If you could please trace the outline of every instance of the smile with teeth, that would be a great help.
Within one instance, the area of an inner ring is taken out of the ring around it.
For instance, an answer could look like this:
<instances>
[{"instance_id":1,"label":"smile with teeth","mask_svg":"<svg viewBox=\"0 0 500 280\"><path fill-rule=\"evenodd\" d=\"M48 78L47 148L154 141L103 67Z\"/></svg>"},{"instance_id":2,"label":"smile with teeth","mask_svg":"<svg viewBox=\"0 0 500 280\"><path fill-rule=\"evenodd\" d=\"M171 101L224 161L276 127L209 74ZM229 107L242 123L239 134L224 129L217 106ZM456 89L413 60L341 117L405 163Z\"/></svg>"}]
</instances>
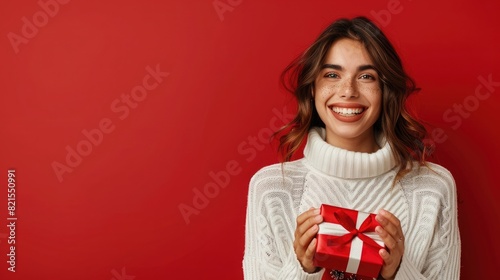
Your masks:
<instances>
[{"instance_id":1,"label":"smile with teeth","mask_svg":"<svg viewBox=\"0 0 500 280\"><path fill-rule=\"evenodd\" d=\"M364 108L351 108L335 107L331 107L331 110L336 113L343 116L353 116L361 114L364 110Z\"/></svg>"}]
</instances>

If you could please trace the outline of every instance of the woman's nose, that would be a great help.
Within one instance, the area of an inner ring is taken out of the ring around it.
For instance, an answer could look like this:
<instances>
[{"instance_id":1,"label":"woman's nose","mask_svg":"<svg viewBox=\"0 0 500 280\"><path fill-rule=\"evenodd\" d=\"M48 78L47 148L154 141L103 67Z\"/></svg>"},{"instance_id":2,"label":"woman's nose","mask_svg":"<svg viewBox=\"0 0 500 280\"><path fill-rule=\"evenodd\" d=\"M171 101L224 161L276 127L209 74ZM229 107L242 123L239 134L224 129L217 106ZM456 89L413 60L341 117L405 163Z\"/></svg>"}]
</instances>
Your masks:
<instances>
[{"instance_id":1,"label":"woman's nose","mask_svg":"<svg viewBox=\"0 0 500 280\"><path fill-rule=\"evenodd\" d=\"M353 98L358 97L358 93L357 88L354 81L348 80L341 84L340 91L341 97L348 98Z\"/></svg>"}]
</instances>

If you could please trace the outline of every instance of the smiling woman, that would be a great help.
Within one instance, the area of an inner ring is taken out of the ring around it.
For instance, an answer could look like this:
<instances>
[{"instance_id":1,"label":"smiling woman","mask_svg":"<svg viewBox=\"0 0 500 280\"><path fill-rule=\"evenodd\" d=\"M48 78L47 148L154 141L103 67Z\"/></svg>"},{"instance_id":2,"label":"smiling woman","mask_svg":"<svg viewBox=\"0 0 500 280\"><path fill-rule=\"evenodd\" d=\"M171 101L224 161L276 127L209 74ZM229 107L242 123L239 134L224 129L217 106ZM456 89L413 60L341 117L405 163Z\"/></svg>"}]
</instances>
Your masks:
<instances>
[{"instance_id":1,"label":"smiling woman","mask_svg":"<svg viewBox=\"0 0 500 280\"><path fill-rule=\"evenodd\" d=\"M318 208L323 204L375 214L374 234L378 235L384 244L370 260L380 259L380 266L374 276L383 279L458 279L460 267L460 239L457 218L456 189L453 177L444 167L424 161L428 148L422 144L426 134L425 128L406 111L405 104L409 95L416 91L413 80L405 73L400 59L392 45L378 27L362 16L351 20L341 19L329 25L310 47L286 68L282 76L285 85L298 101L298 110L295 118L276 133L279 137L279 146L284 162L265 167L251 178L248 199L245 246L243 265L245 279L368 279L361 269L367 260L364 252L360 260L354 258L356 249L365 252L365 246L370 246L361 232L367 229L366 222L352 223L336 216L334 220L350 230L342 237L351 236L352 244L327 242L330 252L335 255L347 247L347 267L332 260L330 268L319 267L325 260L318 261L314 258L322 238L325 218L328 214ZM303 158L291 162L292 156L307 137Z\"/></svg>"}]
</instances>

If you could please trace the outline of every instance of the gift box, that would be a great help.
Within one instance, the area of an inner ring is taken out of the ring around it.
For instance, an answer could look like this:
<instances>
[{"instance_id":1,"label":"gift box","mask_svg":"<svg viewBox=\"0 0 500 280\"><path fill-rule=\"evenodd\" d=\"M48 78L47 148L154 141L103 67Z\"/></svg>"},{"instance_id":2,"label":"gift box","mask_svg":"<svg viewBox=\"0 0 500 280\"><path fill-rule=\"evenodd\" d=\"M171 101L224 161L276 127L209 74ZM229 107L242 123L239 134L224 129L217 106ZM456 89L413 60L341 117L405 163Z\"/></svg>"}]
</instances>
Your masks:
<instances>
[{"instance_id":1,"label":"gift box","mask_svg":"<svg viewBox=\"0 0 500 280\"><path fill-rule=\"evenodd\" d=\"M314 260L315 266L322 267L332 270L336 270L372 278L377 278L383 263L383 261L379 254L379 249L384 248L384 244L379 236L375 231L375 228L378 224L375 219L375 214L361 212L354 210L322 204L320 208L320 213L323 217L323 221L319 226L319 230L317 236L317 245Z\"/></svg>"}]
</instances>

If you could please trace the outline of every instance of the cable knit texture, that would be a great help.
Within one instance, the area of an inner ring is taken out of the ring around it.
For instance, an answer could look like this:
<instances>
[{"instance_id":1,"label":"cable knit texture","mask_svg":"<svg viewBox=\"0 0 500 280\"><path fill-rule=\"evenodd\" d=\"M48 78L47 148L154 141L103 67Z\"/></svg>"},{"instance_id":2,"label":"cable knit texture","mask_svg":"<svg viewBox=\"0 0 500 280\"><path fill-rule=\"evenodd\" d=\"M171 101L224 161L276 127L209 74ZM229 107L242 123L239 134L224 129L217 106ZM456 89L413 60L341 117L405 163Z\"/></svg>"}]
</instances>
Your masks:
<instances>
[{"instance_id":1,"label":"cable knit texture","mask_svg":"<svg viewBox=\"0 0 500 280\"><path fill-rule=\"evenodd\" d=\"M321 128L314 128L310 131L304 153L304 158L282 164L276 164L262 168L251 178L248 199L244 256L243 265L245 279L321 279L325 270L310 274L303 271L293 249L293 243L297 216L312 207L318 207L323 203L373 213L382 208L391 212L400 219L405 239L405 252L402 261L395 280L437 279L459 279L460 261L460 239L457 220L456 189L454 180L449 171L438 165L429 163L429 168L415 166L412 171L393 187L392 183L397 171L390 145L381 138L378 144L383 148L372 154L347 151L330 145L325 140L325 131Z\"/></svg>"}]
</instances>

